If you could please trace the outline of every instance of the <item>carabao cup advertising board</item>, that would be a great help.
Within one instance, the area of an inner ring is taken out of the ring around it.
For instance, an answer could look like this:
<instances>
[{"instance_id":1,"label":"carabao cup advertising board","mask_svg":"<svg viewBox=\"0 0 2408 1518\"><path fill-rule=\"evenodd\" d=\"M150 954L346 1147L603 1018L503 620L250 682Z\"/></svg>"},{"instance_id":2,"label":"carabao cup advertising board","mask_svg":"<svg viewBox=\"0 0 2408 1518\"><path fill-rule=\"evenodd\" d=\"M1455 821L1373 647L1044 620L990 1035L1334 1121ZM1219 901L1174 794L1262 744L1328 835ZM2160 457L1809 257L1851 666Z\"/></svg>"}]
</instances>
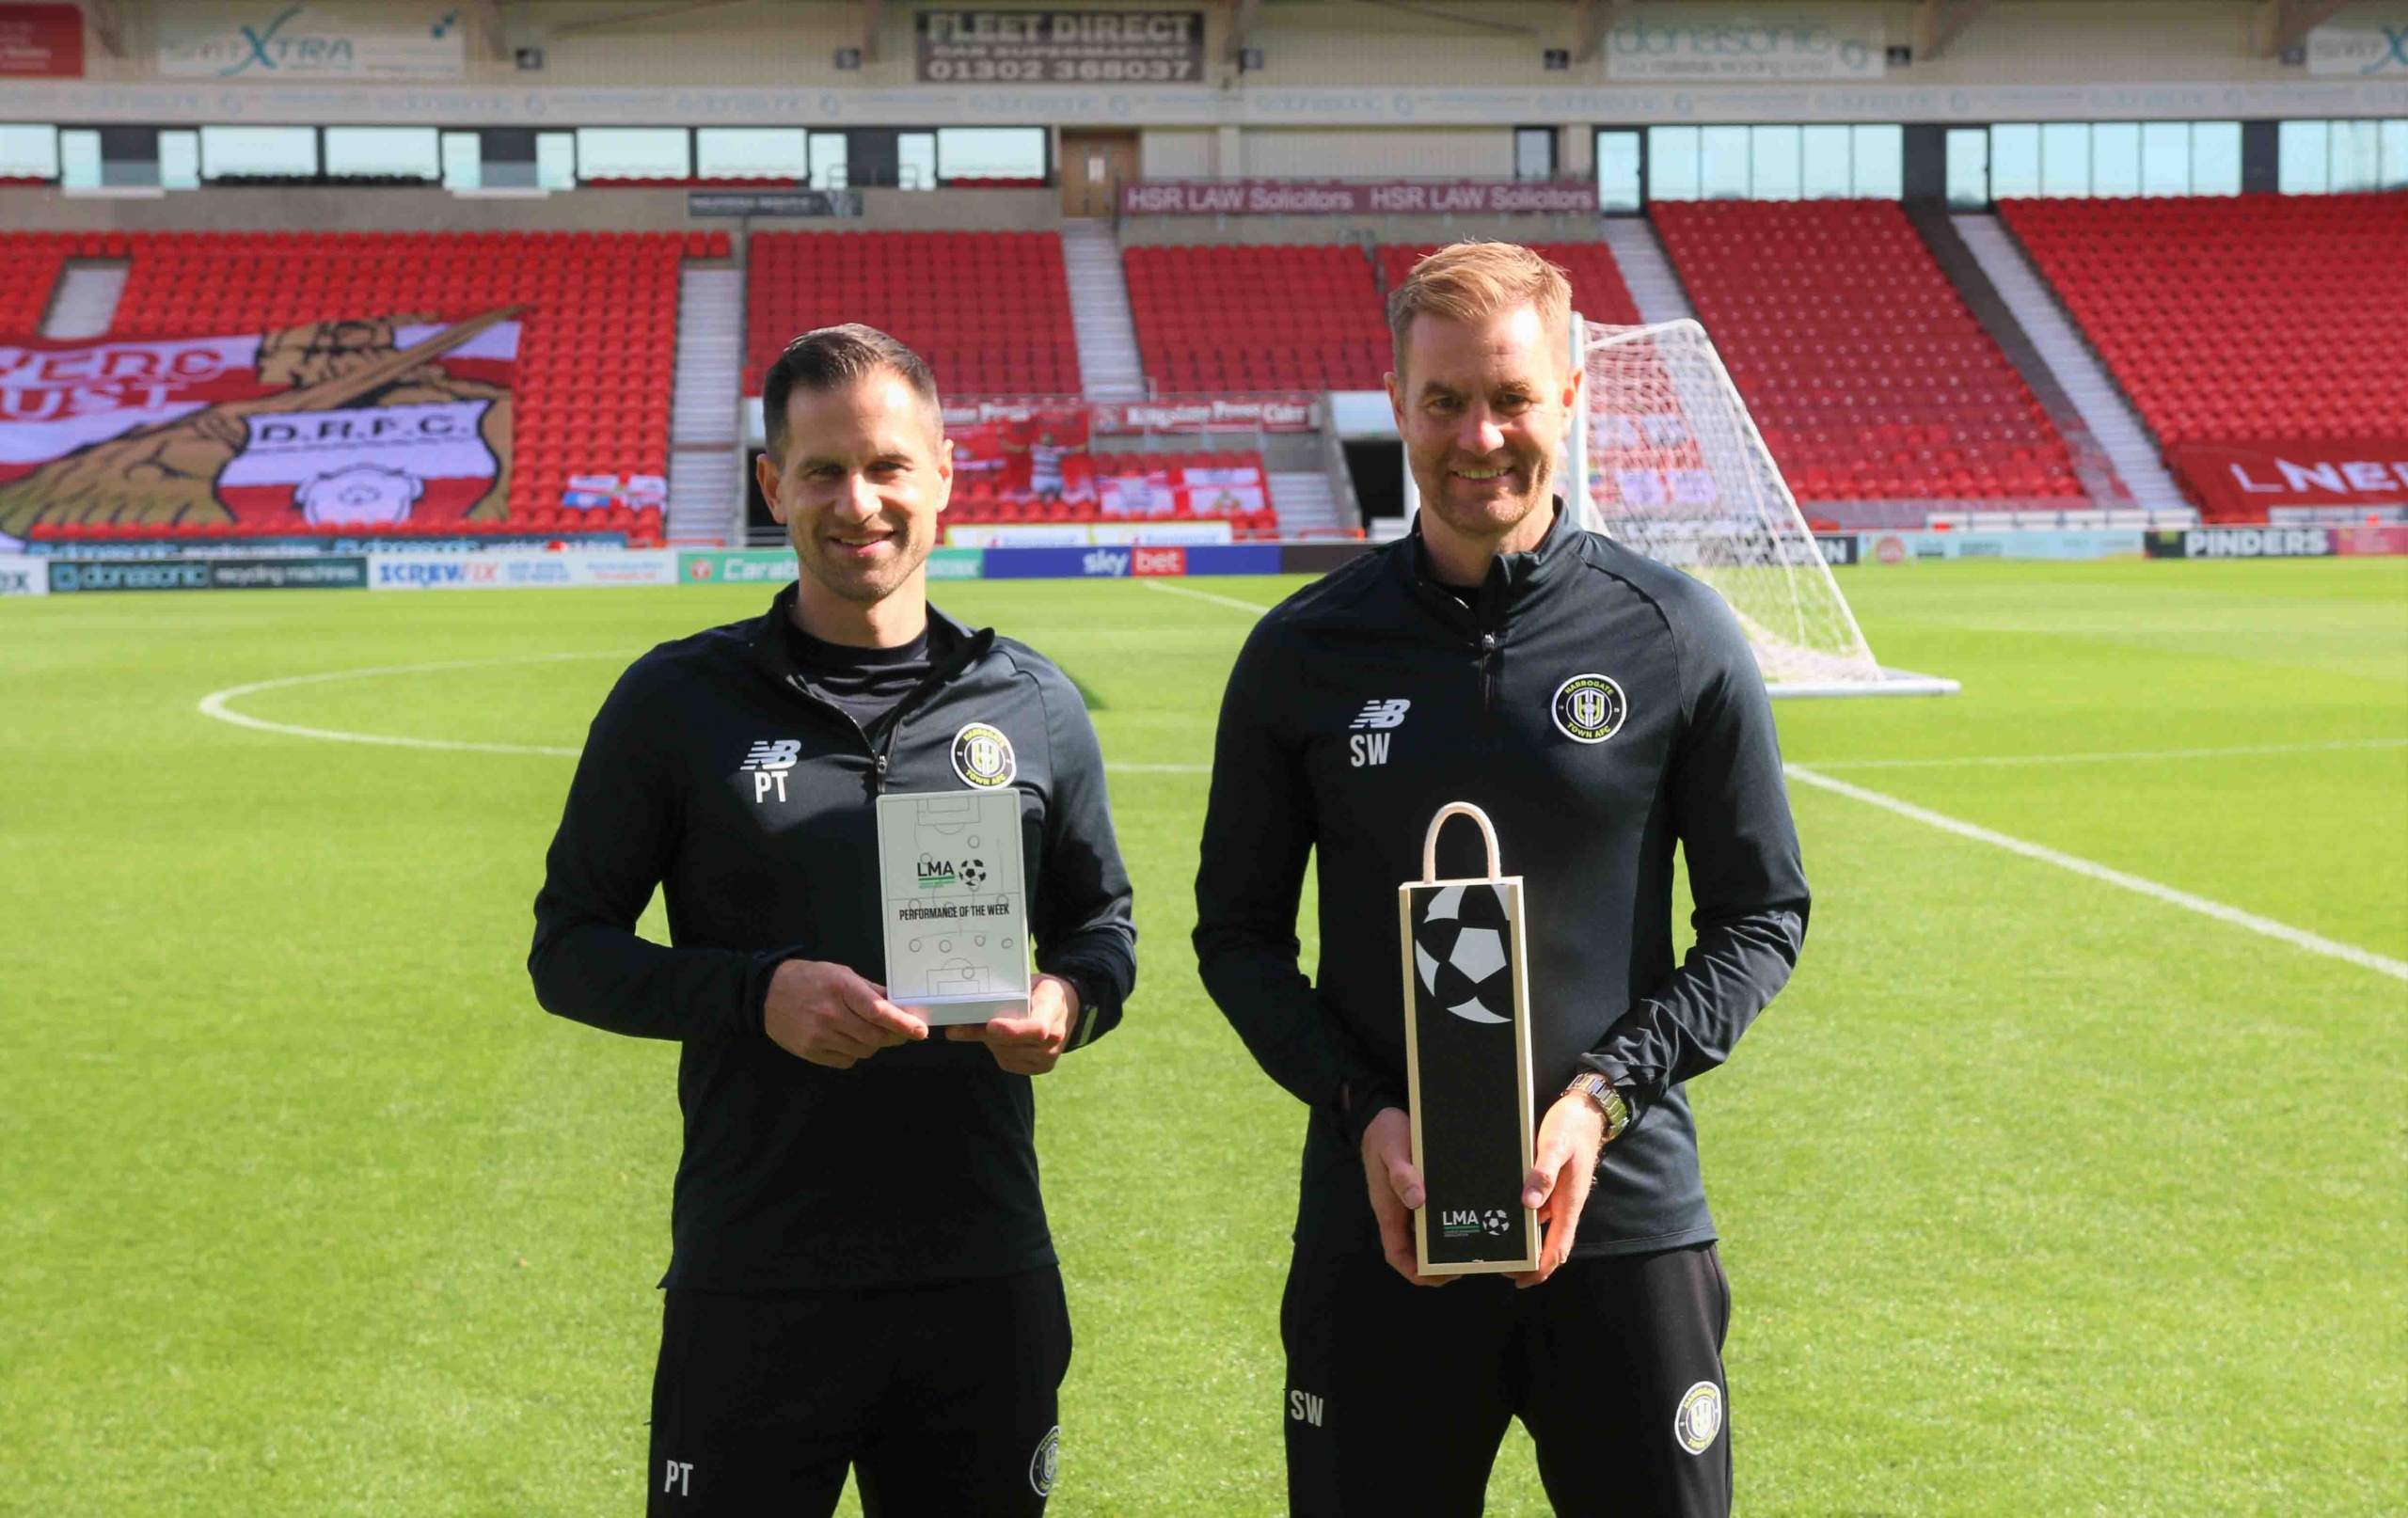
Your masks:
<instances>
[{"instance_id":1,"label":"carabao cup advertising board","mask_svg":"<svg viewBox=\"0 0 2408 1518\"><path fill-rule=\"evenodd\" d=\"M193 525L274 534L416 525L474 527L506 516L519 324L501 309L453 324L410 324L388 318L317 322L259 333L170 340L0 338L0 536L26 539L35 528L122 523L159 528Z\"/></svg>"},{"instance_id":2,"label":"carabao cup advertising board","mask_svg":"<svg viewBox=\"0 0 2408 1518\"><path fill-rule=\"evenodd\" d=\"M493 552L458 554L379 553L367 556L368 588L373 591L461 591L515 589L630 588L667 586L678 583L678 555L670 549L624 552Z\"/></svg>"},{"instance_id":3,"label":"carabao cup advertising board","mask_svg":"<svg viewBox=\"0 0 2408 1518\"><path fill-rule=\"evenodd\" d=\"M744 584L781 586L797 577L798 564L794 554L785 548L688 551L678 553L678 579L687 585ZM933 548L925 565L930 580L975 579L982 577L983 556L976 548Z\"/></svg>"}]
</instances>

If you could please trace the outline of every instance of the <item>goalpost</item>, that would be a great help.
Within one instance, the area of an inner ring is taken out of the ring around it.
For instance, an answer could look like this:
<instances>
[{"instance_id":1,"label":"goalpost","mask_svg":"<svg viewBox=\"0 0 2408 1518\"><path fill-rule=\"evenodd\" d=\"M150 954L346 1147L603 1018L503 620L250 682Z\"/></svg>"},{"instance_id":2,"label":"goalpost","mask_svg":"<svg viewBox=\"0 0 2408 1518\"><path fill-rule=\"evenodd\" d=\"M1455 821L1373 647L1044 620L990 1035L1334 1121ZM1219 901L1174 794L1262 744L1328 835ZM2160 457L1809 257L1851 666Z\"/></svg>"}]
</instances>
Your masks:
<instances>
[{"instance_id":1,"label":"goalpost","mask_svg":"<svg viewBox=\"0 0 2408 1518\"><path fill-rule=\"evenodd\" d=\"M1773 696L1940 695L1960 690L1954 680L1879 667L1783 479L1704 331L1693 319L1631 327L1587 324L1576 312L1572 320L1573 355L1585 370L1585 394L1567 449L1568 490L1582 525L1709 583L1737 613Z\"/></svg>"}]
</instances>

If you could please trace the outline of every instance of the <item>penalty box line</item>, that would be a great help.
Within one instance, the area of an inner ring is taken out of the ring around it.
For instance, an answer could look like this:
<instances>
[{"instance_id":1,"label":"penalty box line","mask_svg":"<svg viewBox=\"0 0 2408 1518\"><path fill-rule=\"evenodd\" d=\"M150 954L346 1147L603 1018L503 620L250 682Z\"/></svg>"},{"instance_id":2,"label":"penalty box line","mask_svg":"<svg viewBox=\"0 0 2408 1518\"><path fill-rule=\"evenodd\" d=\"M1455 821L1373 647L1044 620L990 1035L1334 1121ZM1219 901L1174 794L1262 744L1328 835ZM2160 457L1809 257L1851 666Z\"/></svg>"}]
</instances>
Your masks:
<instances>
[{"instance_id":1,"label":"penalty box line","mask_svg":"<svg viewBox=\"0 0 2408 1518\"><path fill-rule=\"evenodd\" d=\"M1798 764L1784 764L1784 772L1795 781L1882 809L1972 841L1982 843L2298 947L2408 982L2408 963L2084 859L1973 824L1840 780ZM1152 590L1208 601L1261 615L1270 608L1149 580L1138 582ZM2103 754L1970 762L2035 763L2131 757ZM2398 740L2380 739L2355 743L2301 745L2299 751L2353 747L2394 747ZM2150 757L2203 757L2217 751L2169 751ZM2264 751L2285 751L2291 746L2268 746Z\"/></svg>"}]
</instances>

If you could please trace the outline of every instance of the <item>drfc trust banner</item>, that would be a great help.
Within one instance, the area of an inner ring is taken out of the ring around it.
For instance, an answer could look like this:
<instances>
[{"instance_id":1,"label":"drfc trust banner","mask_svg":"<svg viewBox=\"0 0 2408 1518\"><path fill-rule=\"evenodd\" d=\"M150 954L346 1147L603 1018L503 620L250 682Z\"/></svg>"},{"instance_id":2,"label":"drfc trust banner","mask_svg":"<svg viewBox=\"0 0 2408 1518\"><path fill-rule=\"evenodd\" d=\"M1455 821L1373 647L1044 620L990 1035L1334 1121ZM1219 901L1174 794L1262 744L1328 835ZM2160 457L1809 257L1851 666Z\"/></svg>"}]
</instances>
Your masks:
<instances>
[{"instance_id":1,"label":"drfc trust banner","mask_svg":"<svg viewBox=\"0 0 2408 1518\"><path fill-rule=\"evenodd\" d=\"M510 311L496 311L453 324L398 318L321 322L265 333L173 339L71 340L0 338L0 535L23 539L37 526L112 523L296 530L318 527L377 528L407 523L471 523L506 515L513 398L520 328Z\"/></svg>"}]
</instances>

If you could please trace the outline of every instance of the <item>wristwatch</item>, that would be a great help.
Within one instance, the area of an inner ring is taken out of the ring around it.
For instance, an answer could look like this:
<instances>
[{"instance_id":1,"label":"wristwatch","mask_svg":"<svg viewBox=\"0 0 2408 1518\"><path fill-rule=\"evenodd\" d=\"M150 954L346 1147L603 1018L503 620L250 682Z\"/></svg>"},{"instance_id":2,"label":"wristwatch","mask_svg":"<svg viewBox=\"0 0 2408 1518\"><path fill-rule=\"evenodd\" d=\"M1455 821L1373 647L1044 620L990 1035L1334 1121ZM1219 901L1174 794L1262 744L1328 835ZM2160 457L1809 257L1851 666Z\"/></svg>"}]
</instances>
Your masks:
<instances>
[{"instance_id":1,"label":"wristwatch","mask_svg":"<svg viewBox=\"0 0 2408 1518\"><path fill-rule=\"evenodd\" d=\"M1563 1095L1577 1093L1587 1097L1597 1106L1606 1121L1604 1143L1611 1143L1624 1132L1631 1122L1631 1110L1624 1096L1604 1075L1585 1071L1572 1080L1564 1089Z\"/></svg>"}]
</instances>

